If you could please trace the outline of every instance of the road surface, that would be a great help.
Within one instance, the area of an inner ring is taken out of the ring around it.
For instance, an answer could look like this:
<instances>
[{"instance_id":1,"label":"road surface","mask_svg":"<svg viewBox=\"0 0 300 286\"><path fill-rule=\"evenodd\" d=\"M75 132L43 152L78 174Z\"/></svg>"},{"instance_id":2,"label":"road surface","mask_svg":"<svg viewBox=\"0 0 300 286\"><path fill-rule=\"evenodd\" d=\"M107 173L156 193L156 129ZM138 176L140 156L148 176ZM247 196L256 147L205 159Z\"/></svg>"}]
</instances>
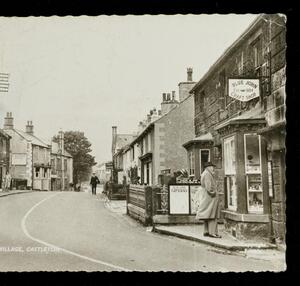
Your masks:
<instances>
[{"instance_id":1,"label":"road surface","mask_svg":"<svg viewBox=\"0 0 300 286\"><path fill-rule=\"evenodd\" d=\"M13 195L0 198L0 271L204 271L280 271L282 266L275 261L268 261L256 259L251 259L236 255L225 255L212 251L211 247L198 243L153 233L126 215L115 213L106 208L103 195L93 196L88 192L33 192L24 194Z\"/></svg>"}]
</instances>

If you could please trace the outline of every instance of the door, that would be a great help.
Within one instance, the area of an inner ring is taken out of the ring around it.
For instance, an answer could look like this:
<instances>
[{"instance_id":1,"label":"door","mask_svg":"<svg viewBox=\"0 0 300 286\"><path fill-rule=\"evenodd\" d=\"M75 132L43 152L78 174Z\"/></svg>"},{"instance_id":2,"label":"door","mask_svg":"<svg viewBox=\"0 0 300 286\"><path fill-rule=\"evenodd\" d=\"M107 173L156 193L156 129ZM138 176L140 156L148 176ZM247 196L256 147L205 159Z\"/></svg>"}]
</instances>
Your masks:
<instances>
[{"instance_id":1,"label":"door","mask_svg":"<svg viewBox=\"0 0 300 286\"><path fill-rule=\"evenodd\" d=\"M199 151L199 155L200 159L199 157L200 171L200 176L204 170L205 163L209 162L210 160L210 150L208 149L200 149Z\"/></svg>"}]
</instances>

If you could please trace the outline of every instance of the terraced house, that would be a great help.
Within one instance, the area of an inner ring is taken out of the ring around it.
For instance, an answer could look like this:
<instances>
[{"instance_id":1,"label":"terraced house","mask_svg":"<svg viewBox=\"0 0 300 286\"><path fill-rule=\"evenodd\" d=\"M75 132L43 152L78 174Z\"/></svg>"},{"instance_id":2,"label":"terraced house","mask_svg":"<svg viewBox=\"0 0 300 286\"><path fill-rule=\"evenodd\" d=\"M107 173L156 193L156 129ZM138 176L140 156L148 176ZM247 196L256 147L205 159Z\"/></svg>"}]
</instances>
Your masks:
<instances>
[{"instance_id":1,"label":"terraced house","mask_svg":"<svg viewBox=\"0 0 300 286\"><path fill-rule=\"evenodd\" d=\"M226 229L233 235L239 238L251 238L255 237L285 239L285 100L286 63L285 56L286 45L285 36L286 32L285 19L282 15L263 15L258 16L248 28L221 56L193 88L190 92L194 95L195 109L194 123L195 127L195 137L183 144L187 151L190 174L199 179L205 162L211 160L217 165L218 187L220 191L224 193L224 213Z\"/></svg>"},{"instance_id":2,"label":"terraced house","mask_svg":"<svg viewBox=\"0 0 300 286\"><path fill-rule=\"evenodd\" d=\"M14 119L11 112L8 112L4 120L4 131L11 137L10 144L10 159L11 163L10 167L10 171L14 188L41 190L50 190L50 171L51 167L50 162L50 154L51 146L46 143L42 140L34 135L34 133L32 121L28 121L27 123L25 132L14 127Z\"/></svg>"},{"instance_id":3,"label":"terraced house","mask_svg":"<svg viewBox=\"0 0 300 286\"><path fill-rule=\"evenodd\" d=\"M0 129L0 191L2 188L3 179L5 176L6 172L9 172L9 164L10 152L9 154L10 148L10 136Z\"/></svg>"}]
</instances>

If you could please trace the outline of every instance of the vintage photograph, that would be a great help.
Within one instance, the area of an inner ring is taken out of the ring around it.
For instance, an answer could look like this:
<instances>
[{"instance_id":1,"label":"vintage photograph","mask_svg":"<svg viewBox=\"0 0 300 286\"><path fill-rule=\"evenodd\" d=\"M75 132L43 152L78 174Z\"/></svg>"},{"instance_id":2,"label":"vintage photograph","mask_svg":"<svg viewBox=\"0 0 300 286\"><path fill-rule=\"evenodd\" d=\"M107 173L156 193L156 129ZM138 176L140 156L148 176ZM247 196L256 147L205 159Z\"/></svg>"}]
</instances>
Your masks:
<instances>
[{"instance_id":1,"label":"vintage photograph","mask_svg":"<svg viewBox=\"0 0 300 286\"><path fill-rule=\"evenodd\" d=\"M156 272L160 271L183 272L281 272L286 270L286 115L286 14L201 14L101 16L0 17L0 272L72 271L101 272Z\"/></svg>"}]
</instances>

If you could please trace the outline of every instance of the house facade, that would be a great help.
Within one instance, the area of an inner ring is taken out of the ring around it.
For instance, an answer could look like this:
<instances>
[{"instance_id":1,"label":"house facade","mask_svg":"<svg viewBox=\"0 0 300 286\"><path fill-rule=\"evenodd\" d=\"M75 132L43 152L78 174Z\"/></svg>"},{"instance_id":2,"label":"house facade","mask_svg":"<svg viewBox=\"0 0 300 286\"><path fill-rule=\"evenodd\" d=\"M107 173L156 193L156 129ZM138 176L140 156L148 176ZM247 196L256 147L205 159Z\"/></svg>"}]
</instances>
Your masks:
<instances>
[{"instance_id":1,"label":"house facade","mask_svg":"<svg viewBox=\"0 0 300 286\"><path fill-rule=\"evenodd\" d=\"M179 100L176 99L175 90L170 93L163 93L161 105L161 109L157 114L155 110L151 110L147 116L147 120L139 123L145 126L139 134L137 138L131 143L131 148L138 145L138 167L140 171L141 184L156 185L160 182L158 176L161 174L170 174L179 169L188 169L188 163L185 150L181 145L187 140L192 139L194 135L194 101L189 92L195 84L192 80L192 68L187 68L187 81L179 83Z\"/></svg>"},{"instance_id":2,"label":"house facade","mask_svg":"<svg viewBox=\"0 0 300 286\"><path fill-rule=\"evenodd\" d=\"M38 190L50 190L50 173L51 168L50 161L50 155L51 147L40 139L34 135L32 122L28 120L26 127L26 132L14 128L13 117L9 111L4 119L4 131L11 137L10 144L10 160L11 164L10 171L12 179L13 188L24 188Z\"/></svg>"},{"instance_id":3,"label":"house facade","mask_svg":"<svg viewBox=\"0 0 300 286\"><path fill-rule=\"evenodd\" d=\"M58 138L58 142L52 142L51 145L51 191L64 191L69 190L71 185L73 182L73 159L71 155L65 150L64 145L64 133L60 130Z\"/></svg>"},{"instance_id":4,"label":"house facade","mask_svg":"<svg viewBox=\"0 0 300 286\"><path fill-rule=\"evenodd\" d=\"M9 165L10 167L10 136L0 129L0 190L2 190L2 188L3 180L7 172L11 171L10 170Z\"/></svg>"},{"instance_id":5,"label":"house facade","mask_svg":"<svg viewBox=\"0 0 300 286\"><path fill-rule=\"evenodd\" d=\"M212 161L217 165L216 172L219 191L224 194L224 207L223 211L226 229L233 235L239 238L261 237L266 238L273 237L283 240L285 235L285 123L285 51L286 47L285 38L285 19L279 15L260 15L236 41L230 46L193 88L190 92L194 95L195 111L194 123L195 127L195 135L193 139L187 141L182 145L186 148L189 165L189 171L196 179L200 177L205 161Z\"/></svg>"}]
</instances>

